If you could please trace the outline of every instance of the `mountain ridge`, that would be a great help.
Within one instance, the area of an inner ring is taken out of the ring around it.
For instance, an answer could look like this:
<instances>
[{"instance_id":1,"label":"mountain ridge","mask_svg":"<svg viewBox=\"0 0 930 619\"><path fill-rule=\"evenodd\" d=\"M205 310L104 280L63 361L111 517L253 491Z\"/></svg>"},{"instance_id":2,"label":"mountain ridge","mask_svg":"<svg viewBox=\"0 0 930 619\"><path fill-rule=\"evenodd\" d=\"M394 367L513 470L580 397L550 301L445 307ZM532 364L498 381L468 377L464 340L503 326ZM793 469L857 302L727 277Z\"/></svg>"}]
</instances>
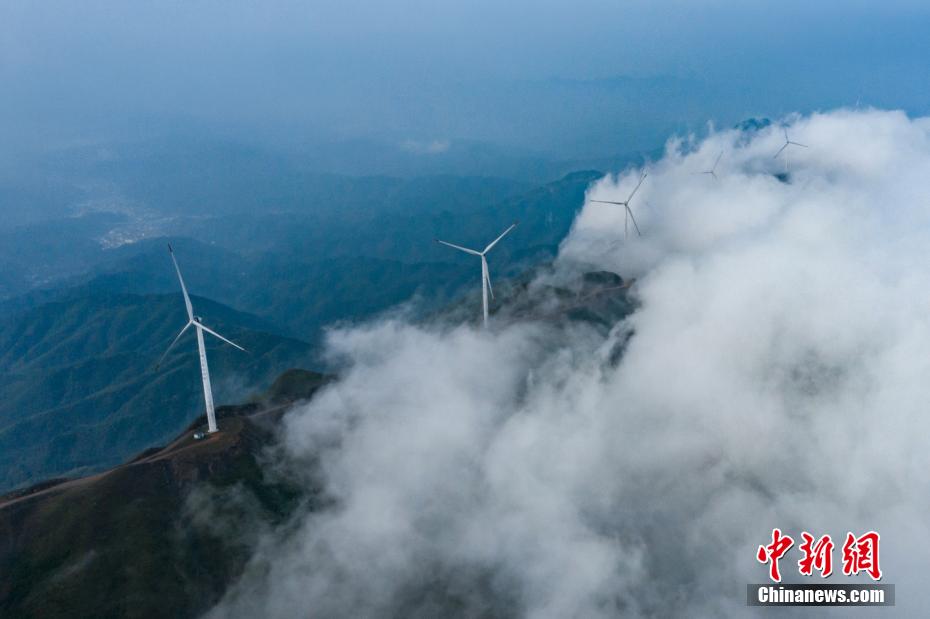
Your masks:
<instances>
[{"instance_id":1,"label":"mountain ridge","mask_svg":"<svg viewBox=\"0 0 930 619\"><path fill-rule=\"evenodd\" d=\"M42 306L10 323L0 324L0 467L0 489L14 487L38 478L91 470L116 463L142 448L176 433L203 404L197 355L192 334L185 334L157 371L154 366L174 336L187 321L180 293L172 295L118 295ZM314 348L306 342L261 330L268 325L262 319L196 296L193 305L209 325L253 352L248 355L208 337L208 352L217 400L241 399L272 381L283 367L312 363Z\"/></svg>"}]
</instances>

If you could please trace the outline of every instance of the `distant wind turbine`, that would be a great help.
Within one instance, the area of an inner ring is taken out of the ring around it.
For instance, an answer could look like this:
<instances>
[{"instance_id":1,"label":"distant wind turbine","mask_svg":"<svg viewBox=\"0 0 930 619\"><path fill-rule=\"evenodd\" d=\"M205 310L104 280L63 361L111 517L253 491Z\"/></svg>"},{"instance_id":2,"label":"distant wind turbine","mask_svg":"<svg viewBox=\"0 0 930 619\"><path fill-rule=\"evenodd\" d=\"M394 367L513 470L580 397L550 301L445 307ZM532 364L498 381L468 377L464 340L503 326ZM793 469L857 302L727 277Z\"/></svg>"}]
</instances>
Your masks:
<instances>
[{"instance_id":1,"label":"distant wind turbine","mask_svg":"<svg viewBox=\"0 0 930 619\"><path fill-rule=\"evenodd\" d=\"M168 353L190 326L194 325L197 338L205 403L208 423L208 433L213 433L218 430L216 422L214 403L203 335L204 331L231 345L240 350L245 351L245 349L202 324L200 317L194 315L191 302L172 248L169 243L168 249L178 276L189 320L171 343L159 361L158 366L163 362Z\"/></svg>"},{"instance_id":2,"label":"distant wind turbine","mask_svg":"<svg viewBox=\"0 0 930 619\"><path fill-rule=\"evenodd\" d=\"M788 135L787 128L783 128L785 137L785 143L773 156L773 158L777 158L784 150L785 154L785 172L789 172L789 146L793 145L805 148L809 146L799 143L790 140Z\"/></svg>"},{"instance_id":3,"label":"distant wind turbine","mask_svg":"<svg viewBox=\"0 0 930 619\"><path fill-rule=\"evenodd\" d=\"M489 311L488 300L488 293L493 299L493 290L491 284L487 262L486 255L501 239L513 230L519 222L515 222L481 251L478 251L453 244L439 239L434 239L439 243L473 255L479 256L481 260L482 278L482 294L483 324L487 328Z\"/></svg>"},{"instance_id":4,"label":"distant wind turbine","mask_svg":"<svg viewBox=\"0 0 930 619\"><path fill-rule=\"evenodd\" d=\"M644 171L637 184L629 196L626 201L619 202L615 201L595 200L591 200L591 202L610 204L619 205L625 207L625 217L624 238L626 239L628 235L628 224L629 220L632 220L636 234L641 237L641 233L636 222L631 209L629 205L633 197L643 182L647 175Z\"/></svg>"},{"instance_id":5,"label":"distant wind turbine","mask_svg":"<svg viewBox=\"0 0 930 619\"><path fill-rule=\"evenodd\" d=\"M711 175L715 180L719 180L715 172L724 151L720 151L711 169L701 172L695 173L702 175Z\"/></svg>"}]
</instances>

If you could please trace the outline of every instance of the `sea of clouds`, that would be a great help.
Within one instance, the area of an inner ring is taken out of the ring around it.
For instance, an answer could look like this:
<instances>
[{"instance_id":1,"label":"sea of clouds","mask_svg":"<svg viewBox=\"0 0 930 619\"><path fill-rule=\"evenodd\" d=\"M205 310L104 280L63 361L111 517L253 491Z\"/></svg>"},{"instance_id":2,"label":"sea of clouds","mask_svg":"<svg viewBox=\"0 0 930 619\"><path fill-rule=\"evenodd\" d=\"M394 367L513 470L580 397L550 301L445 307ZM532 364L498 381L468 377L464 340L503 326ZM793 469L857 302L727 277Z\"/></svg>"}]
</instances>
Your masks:
<instances>
[{"instance_id":1,"label":"sea of clouds","mask_svg":"<svg viewBox=\"0 0 930 619\"><path fill-rule=\"evenodd\" d=\"M765 582L768 568L756 562L756 550L777 526L800 540L800 531L832 535L839 548L846 532L879 531L884 582L898 585L895 616L921 616L924 569L930 555L930 420L930 119L912 119L900 112L843 110L784 120L791 139L809 147L791 147L789 173L776 153L785 140L782 124L753 131L711 131L706 139L672 139L630 204L643 236L624 239L624 208L586 201L553 266L563 277L597 268L636 278L637 311L608 332L516 320L484 331L472 325L416 325L396 317L330 333L327 353L345 368L339 379L286 417L281 447L290 468L313 470L332 501L263 536L244 575L212 613L217 616L318 617L696 617L747 616L746 583ZM587 199L624 201L644 170L632 169L592 184ZM797 545L781 563L787 581L797 581ZM619 363L609 354L632 333ZM722 151L716 177L704 174ZM839 573L830 582L853 582Z\"/></svg>"}]
</instances>

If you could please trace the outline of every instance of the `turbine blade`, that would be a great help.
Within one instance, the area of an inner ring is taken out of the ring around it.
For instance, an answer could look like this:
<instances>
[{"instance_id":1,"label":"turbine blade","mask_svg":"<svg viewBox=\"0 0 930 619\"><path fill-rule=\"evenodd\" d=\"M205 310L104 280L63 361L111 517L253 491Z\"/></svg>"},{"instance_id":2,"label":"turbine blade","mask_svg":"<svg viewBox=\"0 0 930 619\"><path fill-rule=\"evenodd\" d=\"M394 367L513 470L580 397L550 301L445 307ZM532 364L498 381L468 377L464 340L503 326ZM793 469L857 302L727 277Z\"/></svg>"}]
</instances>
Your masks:
<instances>
[{"instance_id":1,"label":"turbine blade","mask_svg":"<svg viewBox=\"0 0 930 619\"><path fill-rule=\"evenodd\" d=\"M491 298L493 299L494 297L493 288L491 284L491 280L489 272L490 271L486 269L486 281L488 286L488 290Z\"/></svg>"},{"instance_id":2,"label":"turbine blade","mask_svg":"<svg viewBox=\"0 0 930 619\"><path fill-rule=\"evenodd\" d=\"M481 255L481 253L477 251L460 246L440 240L441 239L434 239L439 243L473 255Z\"/></svg>"},{"instance_id":3,"label":"turbine blade","mask_svg":"<svg viewBox=\"0 0 930 619\"><path fill-rule=\"evenodd\" d=\"M773 156L773 158L777 158L788 145L787 141Z\"/></svg>"},{"instance_id":4,"label":"turbine blade","mask_svg":"<svg viewBox=\"0 0 930 619\"><path fill-rule=\"evenodd\" d=\"M794 145L806 148L808 148L808 146L803 144L791 141L787 143Z\"/></svg>"},{"instance_id":5,"label":"turbine blade","mask_svg":"<svg viewBox=\"0 0 930 619\"><path fill-rule=\"evenodd\" d=\"M645 171L641 176L637 184L634 189L629 196L625 204L627 206L645 179L647 175Z\"/></svg>"},{"instance_id":6,"label":"turbine blade","mask_svg":"<svg viewBox=\"0 0 930 619\"><path fill-rule=\"evenodd\" d=\"M716 159L711 171L714 172L722 156L724 151L720 151L717 158Z\"/></svg>"},{"instance_id":7,"label":"turbine blade","mask_svg":"<svg viewBox=\"0 0 930 619\"><path fill-rule=\"evenodd\" d=\"M194 320L192 305L187 290L171 245L169 244L168 246L171 257L179 279L183 295L188 316L190 321Z\"/></svg>"},{"instance_id":8,"label":"turbine blade","mask_svg":"<svg viewBox=\"0 0 930 619\"><path fill-rule=\"evenodd\" d=\"M633 214L632 211L628 205L626 208L628 214L633 223L635 231L636 231L637 235L641 237L642 236L637 223Z\"/></svg>"},{"instance_id":9,"label":"turbine blade","mask_svg":"<svg viewBox=\"0 0 930 619\"><path fill-rule=\"evenodd\" d=\"M787 129L786 127L783 127L785 137L787 143L789 140Z\"/></svg>"},{"instance_id":10,"label":"turbine blade","mask_svg":"<svg viewBox=\"0 0 930 619\"><path fill-rule=\"evenodd\" d=\"M623 205L626 203L622 202L611 201L599 200L593 200L593 199L589 202L601 203L619 205Z\"/></svg>"},{"instance_id":11,"label":"turbine blade","mask_svg":"<svg viewBox=\"0 0 930 619\"><path fill-rule=\"evenodd\" d=\"M193 323L192 322L188 322L177 335L163 354L156 364L155 367L156 371L158 369L170 351L177 342L186 331Z\"/></svg>"},{"instance_id":12,"label":"turbine blade","mask_svg":"<svg viewBox=\"0 0 930 619\"><path fill-rule=\"evenodd\" d=\"M514 222L498 237L487 246L481 253L485 254L489 251L505 236L517 226L518 222Z\"/></svg>"},{"instance_id":13,"label":"turbine blade","mask_svg":"<svg viewBox=\"0 0 930 619\"><path fill-rule=\"evenodd\" d=\"M246 353L246 349L226 338L214 331L210 329L201 323L196 321L193 323L205 331L225 342Z\"/></svg>"}]
</instances>

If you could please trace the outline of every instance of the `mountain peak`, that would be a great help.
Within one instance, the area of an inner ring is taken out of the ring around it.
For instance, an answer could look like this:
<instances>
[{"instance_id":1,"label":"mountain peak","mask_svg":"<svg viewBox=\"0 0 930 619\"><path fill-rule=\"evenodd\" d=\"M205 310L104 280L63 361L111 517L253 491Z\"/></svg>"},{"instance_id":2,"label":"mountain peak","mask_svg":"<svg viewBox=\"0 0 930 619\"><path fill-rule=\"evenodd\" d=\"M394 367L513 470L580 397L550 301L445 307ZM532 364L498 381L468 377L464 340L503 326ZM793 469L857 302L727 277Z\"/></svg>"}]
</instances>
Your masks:
<instances>
[{"instance_id":1,"label":"mountain peak","mask_svg":"<svg viewBox=\"0 0 930 619\"><path fill-rule=\"evenodd\" d=\"M259 454L274 438L277 421L292 402L285 393L308 397L326 381L322 375L295 370L287 372L261 400L267 403L218 408L221 430L198 441L192 434L204 421L199 419L165 447L149 449L122 465L88 477L54 480L0 497L0 527L5 533L0 549L0 614L7 616L124 616L126 600L133 600L133 616L193 616L203 613L218 600L228 582L242 570L249 555L240 535L224 535L223 527L255 526L255 517L270 523L282 520L299 502L300 490L261 468ZM224 512L219 519L205 519L197 503L220 495ZM127 576L118 580L105 576L117 573Z\"/></svg>"}]
</instances>

